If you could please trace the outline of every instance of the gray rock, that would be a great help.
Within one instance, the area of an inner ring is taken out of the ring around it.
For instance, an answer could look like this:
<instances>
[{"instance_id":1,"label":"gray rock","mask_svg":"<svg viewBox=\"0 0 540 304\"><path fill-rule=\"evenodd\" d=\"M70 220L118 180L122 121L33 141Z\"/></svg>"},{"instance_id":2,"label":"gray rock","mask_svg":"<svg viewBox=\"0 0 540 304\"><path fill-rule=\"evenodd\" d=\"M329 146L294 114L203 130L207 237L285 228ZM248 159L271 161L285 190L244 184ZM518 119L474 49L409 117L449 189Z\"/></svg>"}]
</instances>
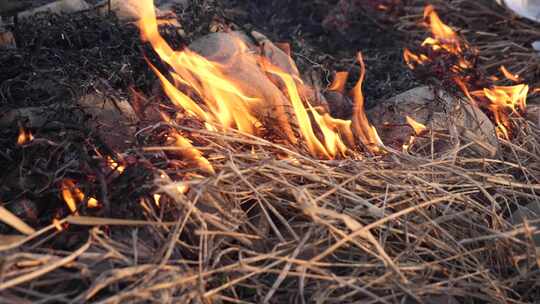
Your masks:
<instances>
[{"instance_id":1,"label":"gray rock","mask_svg":"<svg viewBox=\"0 0 540 304\"><path fill-rule=\"evenodd\" d=\"M462 146L466 144L472 144L460 153L473 153L481 157L495 157L499 151L499 144L493 123L489 119L482 111L466 102L457 99L443 92L437 92L426 86L422 86L410 90L393 97L385 101L381 101L373 108L367 111L368 118L378 131L379 135L385 144L399 148L409 140L410 136L415 134L413 130L407 123L406 115L430 129L445 133L450 137L446 140L442 140L436 147L435 153L444 153L451 150L458 142Z\"/></svg>"}]
</instances>

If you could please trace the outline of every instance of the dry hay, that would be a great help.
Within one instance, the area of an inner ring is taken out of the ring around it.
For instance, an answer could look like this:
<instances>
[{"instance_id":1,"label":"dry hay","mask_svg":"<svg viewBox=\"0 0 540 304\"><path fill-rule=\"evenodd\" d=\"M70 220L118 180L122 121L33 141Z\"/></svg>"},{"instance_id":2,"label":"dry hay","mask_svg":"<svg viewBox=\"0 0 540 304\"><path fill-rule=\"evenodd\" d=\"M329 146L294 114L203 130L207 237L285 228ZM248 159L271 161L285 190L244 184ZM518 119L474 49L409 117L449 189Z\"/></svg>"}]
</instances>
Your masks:
<instances>
[{"instance_id":1,"label":"dry hay","mask_svg":"<svg viewBox=\"0 0 540 304\"><path fill-rule=\"evenodd\" d=\"M232 131L226 134L201 130L200 126L158 124L139 131L137 137L139 147L127 153L138 160L105 189L111 194L104 213L81 210L81 216L67 216L56 223L69 229L60 231L52 224L26 236L0 235L0 302L78 303L83 302L111 303L136 302L185 303L351 303L435 303L439 301L474 303L529 303L540 297L536 287L540 278L538 244L534 242L540 219L516 220L514 214L526 207L540 203L540 129L520 118L512 118L519 131L511 142L501 141L499 159L491 159L455 154L421 156L395 152L373 157L354 155L349 159L322 161L307 157L307 149L301 150ZM72 141L70 132L40 143L40 153L51 157L45 165L58 168L53 177L60 178L77 170L70 154L85 155L92 147L87 133ZM172 128L189 136L216 168L213 177L192 168L172 150L147 148L161 145L160 137ZM36 160L29 167L42 168L44 161ZM29 163L31 147L27 147L23 160ZM63 165L67 158L72 166Z\"/></svg>"},{"instance_id":2,"label":"dry hay","mask_svg":"<svg viewBox=\"0 0 540 304\"><path fill-rule=\"evenodd\" d=\"M60 223L70 223L70 229L92 225L86 238L70 251L52 250L47 244L67 231L57 232L52 224L29 237L12 239L2 244L2 274L0 300L6 302L41 300L45 302L97 302L101 303L142 302L244 303L329 302L395 303L404 300L430 301L436 295L451 295L461 302L518 303L528 302L540 296L533 287L539 279L538 256L532 238L538 232L534 225L539 219L511 224L511 216L518 206L539 202L540 180L540 131L522 122L523 130L514 143L502 142L503 158L498 160L457 157L453 159L428 159L406 154L394 154L373 158L326 161L314 160L300 153L258 138L235 133L225 134L178 127L208 143L203 149L215 165L216 176L194 176L180 183L171 182L165 169L153 181L161 195L158 208L148 195L144 195L130 205L144 214L144 218L134 220L125 215L109 218L69 216ZM149 162L158 151L140 151ZM178 190L188 183L191 190L185 194ZM150 136L156 130L149 130L139 136ZM129 203L117 201L112 205Z\"/></svg>"}]
</instances>

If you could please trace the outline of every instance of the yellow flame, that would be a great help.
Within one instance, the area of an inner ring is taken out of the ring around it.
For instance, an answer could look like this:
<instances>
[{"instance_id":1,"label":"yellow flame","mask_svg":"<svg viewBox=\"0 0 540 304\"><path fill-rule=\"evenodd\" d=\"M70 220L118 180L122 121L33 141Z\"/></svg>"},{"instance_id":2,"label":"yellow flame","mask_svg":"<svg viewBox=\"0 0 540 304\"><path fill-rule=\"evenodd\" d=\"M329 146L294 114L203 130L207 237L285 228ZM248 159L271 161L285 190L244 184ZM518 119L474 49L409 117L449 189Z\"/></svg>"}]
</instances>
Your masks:
<instances>
[{"instance_id":1,"label":"yellow flame","mask_svg":"<svg viewBox=\"0 0 540 304\"><path fill-rule=\"evenodd\" d=\"M19 130L19 134L17 140L17 144L19 145L23 145L28 143L32 141L34 138L32 134L29 130L27 130L22 127L20 127Z\"/></svg>"},{"instance_id":2,"label":"yellow flame","mask_svg":"<svg viewBox=\"0 0 540 304\"><path fill-rule=\"evenodd\" d=\"M215 172L213 167L207 159L203 156L201 152L192 145L191 141L180 134L180 133L174 132L169 135L169 140L171 144L176 146L180 148L179 153L186 159L194 163L201 169L206 172L210 174L214 174Z\"/></svg>"},{"instance_id":3,"label":"yellow flame","mask_svg":"<svg viewBox=\"0 0 540 304\"><path fill-rule=\"evenodd\" d=\"M411 126L417 136L423 133L427 130L427 127L424 125L418 122L409 116L406 116L406 120L409 125Z\"/></svg>"},{"instance_id":4,"label":"yellow flame","mask_svg":"<svg viewBox=\"0 0 540 304\"><path fill-rule=\"evenodd\" d=\"M423 42L423 46L429 45L435 50L443 48L452 53L457 54L462 52L461 44L460 40L455 32L447 25L443 23L432 5L427 5L424 10L424 18L429 26L433 36L428 38Z\"/></svg>"},{"instance_id":5,"label":"yellow flame","mask_svg":"<svg viewBox=\"0 0 540 304\"><path fill-rule=\"evenodd\" d=\"M511 128L509 115L512 113L519 114L524 112L526 107L526 101L529 88L526 84L520 84L512 86L494 86L475 91L470 91L467 77L455 76L453 80L463 92L472 105L482 107L490 111L497 127L497 133L499 137L506 138L510 138ZM464 69L472 68L473 64L465 58L462 51L466 48L471 51L476 52L476 50L465 44L451 28L443 23L435 11L432 5L427 5L424 11L424 18L432 33L432 37L429 37L421 44L435 51L444 51L458 56L458 64L450 68L450 71L457 73ZM407 64L411 69L415 69L415 64L423 64L432 60L424 54L415 54L406 48L404 51L404 57ZM521 77L510 72L503 65L499 69L506 78L515 82L519 82ZM497 81L499 77L493 76L489 78L493 81Z\"/></svg>"},{"instance_id":6,"label":"yellow flame","mask_svg":"<svg viewBox=\"0 0 540 304\"><path fill-rule=\"evenodd\" d=\"M72 213L76 213L78 204L84 201L85 197L84 193L77 187L74 180L70 179L62 179L61 190L63 198L66 204ZM95 208L99 207L99 202L95 198L89 197L87 204L88 208Z\"/></svg>"}]
</instances>

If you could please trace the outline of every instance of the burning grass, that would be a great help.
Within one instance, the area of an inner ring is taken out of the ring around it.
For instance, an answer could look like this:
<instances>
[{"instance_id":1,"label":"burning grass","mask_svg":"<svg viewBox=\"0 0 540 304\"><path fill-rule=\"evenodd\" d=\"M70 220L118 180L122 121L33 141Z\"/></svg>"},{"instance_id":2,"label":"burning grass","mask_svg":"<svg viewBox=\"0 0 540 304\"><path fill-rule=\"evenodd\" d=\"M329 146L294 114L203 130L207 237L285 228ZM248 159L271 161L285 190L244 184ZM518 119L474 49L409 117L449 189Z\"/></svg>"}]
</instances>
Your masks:
<instances>
[{"instance_id":1,"label":"burning grass","mask_svg":"<svg viewBox=\"0 0 540 304\"><path fill-rule=\"evenodd\" d=\"M539 280L538 216L525 220L519 214L540 204L540 129L517 114L507 117L513 127L512 140L500 139L501 151L496 159L478 158L458 152L465 148L458 144L443 153L421 153L413 140L404 153L387 148L366 153L360 144L369 145L372 129L363 112L362 79L366 68L362 65L361 79L353 91L356 103L351 124L360 140L332 160L313 152L305 135L297 136L298 142L241 128L239 122L225 124L219 119L203 119L220 111L206 112L198 106L224 97L185 95L176 103L171 92L182 93L176 86L187 78L177 79L167 93L173 102L160 105L161 117L135 132L136 144L125 151L112 151L89 130L62 127L60 131L17 127L0 141L5 147L0 165L7 172L16 172L16 177L2 176L5 189L21 189L21 193L1 194L13 202L30 195L39 205L27 200L0 209L3 221L22 233L16 236L5 226L1 227L0 257L2 272L0 279L0 300L6 302L91 302L296 303L317 302L408 303L442 301L490 303L531 303L540 297L536 285ZM280 76L291 102L295 78L272 66L266 67L270 74ZM407 116L416 136L434 140L434 131ZM29 228L19 218L32 218L27 213L46 208ZM320 120L331 118L309 113L316 130L323 132ZM178 105L199 102L194 111L179 111ZM203 90L212 85L193 81L192 90ZM185 65L175 68L176 75L189 75ZM141 93L135 94L142 104L150 104ZM332 89L342 92L344 85L338 83ZM290 127L300 134L297 124Z\"/></svg>"}]
</instances>

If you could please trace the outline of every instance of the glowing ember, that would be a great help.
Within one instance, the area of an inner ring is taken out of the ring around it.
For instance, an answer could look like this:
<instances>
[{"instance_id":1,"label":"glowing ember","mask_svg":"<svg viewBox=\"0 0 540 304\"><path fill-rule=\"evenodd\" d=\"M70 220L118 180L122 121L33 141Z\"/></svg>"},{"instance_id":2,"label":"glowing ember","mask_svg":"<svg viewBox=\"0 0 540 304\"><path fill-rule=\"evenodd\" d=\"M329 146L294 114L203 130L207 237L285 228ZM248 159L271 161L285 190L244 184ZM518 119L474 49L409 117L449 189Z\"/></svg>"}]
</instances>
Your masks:
<instances>
[{"instance_id":1,"label":"glowing ember","mask_svg":"<svg viewBox=\"0 0 540 304\"><path fill-rule=\"evenodd\" d=\"M112 170L117 171L120 173L123 173L125 169L125 166L121 165L109 156L107 156L106 159L107 164Z\"/></svg>"},{"instance_id":2,"label":"glowing ember","mask_svg":"<svg viewBox=\"0 0 540 304\"><path fill-rule=\"evenodd\" d=\"M85 196L83 192L77 187L74 180L70 179L65 179L62 181L61 188L62 196L66 204L72 213L77 213L77 205L85 201ZM89 197L87 203L87 207L91 208L95 208L99 207L99 202L95 198Z\"/></svg>"},{"instance_id":3,"label":"glowing ember","mask_svg":"<svg viewBox=\"0 0 540 304\"><path fill-rule=\"evenodd\" d=\"M34 138L32 134L29 130L27 130L22 127L20 127L19 130L19 134L17 140L17 144L20 145L24 145L32 141Z\"/></svg>"},{"instance_id":4,"label":"glowing ember","mask_svg":"<svg viewBox=\"0 0 540 304\"><path fill-rule=\"evenodd\" d=\"M409 116L406 116L406 120L408 124L412 127L416 135L420 135L426 131L427 129L428 128L424 125L418 122Z\"/></svg>"}]
</instances>

